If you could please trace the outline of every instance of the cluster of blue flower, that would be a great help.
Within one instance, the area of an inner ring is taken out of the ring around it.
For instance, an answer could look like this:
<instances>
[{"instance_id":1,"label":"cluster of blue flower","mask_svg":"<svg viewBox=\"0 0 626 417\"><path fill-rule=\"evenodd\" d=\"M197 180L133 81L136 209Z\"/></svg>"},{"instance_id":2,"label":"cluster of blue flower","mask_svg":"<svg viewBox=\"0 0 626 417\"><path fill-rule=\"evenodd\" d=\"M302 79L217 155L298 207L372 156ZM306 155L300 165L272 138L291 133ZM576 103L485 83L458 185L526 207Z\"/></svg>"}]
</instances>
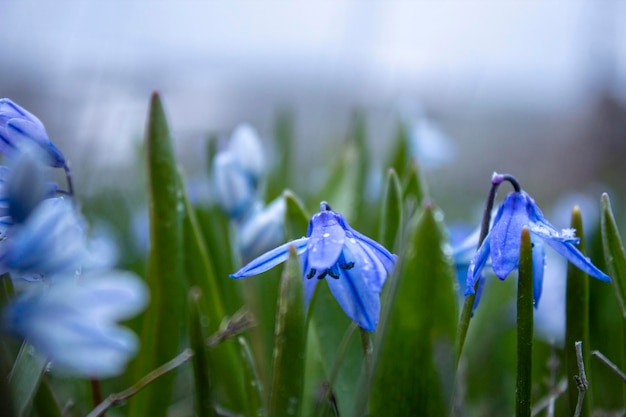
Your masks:
<instances>
[{"instance_id":1,"label":"cluster of blue flower","mask_svg":"<svg viewBox=\"0 0 626 417\"><path fill-rule=\"evenodd\" d=\"M379 320L380 308L379 294L386 279L394 267L397 257L376 242L351 228L341 214L331 210L327 202L322 202L320 212L314 215L310 222L306 236L282 245L258 257L230 277L243 278L259 274L286 260L290 246L294 246L300 257L308 303L318 280L326 279L331 291L349 318L358 323L360 327L368 331L374 331ZM465 295L481 292L485 278L483 270L489 261L495 275L503 281L519 264L521 231L527 226L531 233L533 248L534 300L536 308L541 295L545 265L545 243L586 273L603 281L610 281L609 277L592 264L589 258L585 257L576 246L579 242L574 230L568 229L559 232L545 217L532 198L520 188L516 180L509 175L493 174L492 183L494 190L505 180L511 181L515 188L500 205L483 241L479 243L479 233L475 233L454 251L457 264L463 265L466 272ZM480 298L479 293L474 304L475 309ZM471 252L471 260L466 259Z\"/></svg>"},{"instance_id":2,"label":"cluster of blue flower","mask_svg":"<svg viewBox=\"0 0 626 417\"><path fill-rule=\"evenodd\" d=\"M68 373L91 377L106 377L120 374L138 347L136 337L130 330L117 326L116 321L130 317L143 309L148 301L148 291L140 279L126 272L111 270L111 265L91 251L84 222L74 202L68 161L49 138L41 120L8 99L0 99L0 151L9 159L9 165L0 168L0 273L5 275L0 279L12 279L17 293L1 313L0 330L26 340L57 369ZM50 168L63 168L68 176L68 190L60 189L57 184L45 181Z\"/></svg>"}]
</instances>

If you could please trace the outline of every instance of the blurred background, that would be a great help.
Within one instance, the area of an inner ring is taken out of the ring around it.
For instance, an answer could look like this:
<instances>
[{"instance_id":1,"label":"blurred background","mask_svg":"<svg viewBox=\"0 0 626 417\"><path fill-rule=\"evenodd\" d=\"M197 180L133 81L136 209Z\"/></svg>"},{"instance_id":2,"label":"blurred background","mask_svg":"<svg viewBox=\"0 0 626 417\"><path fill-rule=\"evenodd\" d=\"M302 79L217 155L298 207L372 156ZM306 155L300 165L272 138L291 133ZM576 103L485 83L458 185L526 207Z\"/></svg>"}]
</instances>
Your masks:
<instances>
[{"instance_id":1,"label":"blurred background","mask_svg":"<svg viewBox=\"0 0 626 417\"><path fill-rule=\"evenodd\" d=\"M336 141L344 139L356 110L365 115L370 143L384 173L385 154L400 121L406 124L416 139L415 152L419 157L435 196L448 214L469 220L477 217L467 210L467 194L484 197L492 171L514 173L539 202L555 202L564 192L590 192L598 199L601 187L624 188L626 177L623 159L626 154L626 3L617 1L509 2L478 1L466 2L392 2L354 1L297 3L237 1L224 4L210 2L134 1L93 2L4 2L0 16L0 96L9 97L38 115L73 164L78 187L87 193L94 181L118 183L138 161L150 92L161 91L184 169L193 175L204 170L205 139L210 135L228 136L239 122L250 122L271 147L277 113L288 111L293 117L297 165L302 167L302 177L323 169Z\"/></svg>"}]
</instances>

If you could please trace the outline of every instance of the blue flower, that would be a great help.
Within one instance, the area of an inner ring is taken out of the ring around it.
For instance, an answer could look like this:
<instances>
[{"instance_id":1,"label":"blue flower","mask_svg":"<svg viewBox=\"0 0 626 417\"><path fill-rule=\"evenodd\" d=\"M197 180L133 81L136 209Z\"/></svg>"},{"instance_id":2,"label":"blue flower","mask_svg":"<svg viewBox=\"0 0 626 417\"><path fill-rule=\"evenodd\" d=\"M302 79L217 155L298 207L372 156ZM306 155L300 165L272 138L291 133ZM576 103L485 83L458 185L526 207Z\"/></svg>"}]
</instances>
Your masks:
<instances>
[{"instance_id":1,"label":"blue flower","mask_svg":"<svg viewBox=\"0 0 626 417\"><path fill-rule=\"evenodd\" d=\"M258 199L258 190L264 171L265 160L260 140L255 130L248 125L241 125L234 131L229 144L227 148L217 153L213 161L213 179L216 198L223 211L231 218L238 221L242 220L253 208Z\"/></svg>"},{"instance_id":2,"label":"blue flower","mask_svg":"<svg viewBox=\"0 0 626 417\"><path fill-rule=\"evenodd\" d=\"M10 272L15 276L38 278L42 276L51 276L76 271L88 259L87 242L84 231L84 224L82 218L76 211L74 204L64 198L54 198L45 200L39 204L28 217L24 223L11 225L6 231L6 236L0 243L0 272Z\"/></svg>"},{"instance_id":3,"label":"blue flower","mask_svg":"<svg viewBox=\"0 0 626 417\"><path fill-rule=\"evenodd\" d=\"M127 362L136 352L138 343L137 338L132 331L117 325L117 321L131 317L143 309L147 303L148 295L147 289L141 280L131 274L114 271L109 271L105 274L89 274L81 277L78 282L70 277L49 288L41 286L30 287L28 291L11 302L3 312L0 328L6 332L28 340L38 351L52 361L52 365L62 371L86 377L108 377L120 374L124 369Z\"/></svg>"},{"instance_id":4,"label":"blue flower","mask_svg":"<svg viewBox=\"0 0 626 417\"><path fill-rule=\"evenodd\" d=\"M397 258L378 243L351 228L341 214L331 210L327 202L321 202L320 211L310 220L306 236L284 244L260 256L232 275L231 278L244 278L264 272L288 259L289 247L293 246L300 257L303 275L306 302L309 303L318 281L325 278L333 295L349 318L358 323L359 326L368 331L374 331L379 320L380 310L380 293L387 276L393 268Z\"/></svg>"},{"instance_id":5,"label":"blue flower","mask_svg":"<svg viewBox=\"0 0 626 417\"><path fill-rule=\"evenodd\" d=\"M44 126L38 118L9 99L5 98L0 99L0 152L10 156L25 143L34 143L41 147L48 156L47 163L52 166L57 168L61 167L68 168L67 163L62 153L49 138Z\"/></svg>"},{"instance_id":6,"label":"blue flower","mask_svg":"<svg viewBox=\"0 0 626 417\"><path fill-rule=\"evenodd\" d=\"M491 229L471 261L467 274L466 295L474 292L474 285L479 278L483 268L490 256L494 273L499 279L503 280L515 269L519 267L519 256L522 227L528 227L531 234L533 262L534 290L535 307L537 306L541 295L545 262L545 252L544 243L566 258L574 265L589 275L604 281L610 281L609 277L595 266L574 246L580 242L573 229L558 230L544 218L543 214L534 201L524 190L510 193L499 207L492 225Z\"/></svg>"}]
</instances>

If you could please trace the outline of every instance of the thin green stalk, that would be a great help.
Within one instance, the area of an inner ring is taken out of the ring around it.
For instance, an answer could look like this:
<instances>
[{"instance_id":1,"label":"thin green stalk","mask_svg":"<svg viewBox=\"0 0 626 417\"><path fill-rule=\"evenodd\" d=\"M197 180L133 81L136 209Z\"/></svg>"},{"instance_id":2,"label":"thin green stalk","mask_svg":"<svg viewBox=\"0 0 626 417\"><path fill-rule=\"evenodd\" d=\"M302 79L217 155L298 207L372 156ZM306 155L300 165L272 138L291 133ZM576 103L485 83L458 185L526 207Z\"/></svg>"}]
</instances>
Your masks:
<instances>
[{"instance_id":1,"label":"thin green stalk","mask_svg":"<svg viewBox=\"0 0 626 417\"><path fill-rule=\"evenodd\" d=\"M532 255L532 246L529 229L525 226L522 230L520 252L517 304L517 374L516 397L516 417L531 417L531 390L532 380L531 376L532 366L533 310L533 278Z\"/></svg>"},{"instance_id":2,"label":"thin green stalk","mask_svg":"<svg viewBox=\"0 0 626 417\"><path fill-rule=\"evenodd\" d=\"M576 409L580 409L579 415L586 417L591 416L590 400L586 401L581 407L579 403L580 394L573 383L574 379L580 372L575 342L582 341L583 357L588 363L589 353L589 278L583 271L569 263L567 273L566 304L566 323L565 356L569 385L568 391L569 411L571 416ZM584 238L581 211L575 206L572 212L571 227L575 229L580 240L579 248L584 254Z\"/></svg>"},{"instance_id":3,"label":"thin green stalk","mask_svg":"<svg viewBox=\"0 0 626 417\"><path fill-rule=\"evenodd\" d=\"M511 183L516 192L520 192L521 188L518 182L513 176L506 174L500 174L494 173L491 181L491 185L483 215L479 240L477 248L480 248L489 231L489 227L491 220L491 216L498 187L502 182L507 181ZM479 283L478 279L475 284L473 293L467 295L464 302L457 331L456 346L455 352L457 365L458 365L462 352L470 322L473 308Z\"/></svg>"}]
</instances>

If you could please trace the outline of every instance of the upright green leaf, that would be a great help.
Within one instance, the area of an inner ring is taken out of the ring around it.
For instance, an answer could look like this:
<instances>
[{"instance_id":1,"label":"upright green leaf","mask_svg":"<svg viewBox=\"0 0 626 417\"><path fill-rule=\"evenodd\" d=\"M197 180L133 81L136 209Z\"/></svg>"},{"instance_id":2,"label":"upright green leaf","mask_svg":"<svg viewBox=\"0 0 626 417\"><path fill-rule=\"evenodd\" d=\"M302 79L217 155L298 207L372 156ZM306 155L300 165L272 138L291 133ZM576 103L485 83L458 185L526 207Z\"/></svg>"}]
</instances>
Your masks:
<instances>
[{"instance_id":1,"label":"upright green leaf","mask_svg":"<svg viewBox=\"0 0 626 417\"><path fill-rule=\"evenodd\" d=\"M294 118L293 113L284 110L277 115L274 126L276 161L274 168L269 174L267 183L266 200L271 200L285 188L296 186L292 182L294 177L291 173L293 168L292 151L294 143Z\"/></svg>"},{"instance_id":2,"label":"upright green leaf","mask_svg":"<svg viewBox=\"0 0 626 417\"><path fill-rule=\"evenodd\" d=\"M200 300L202 296L202 292L198 287L193 287L190 291L189 295L190 303L189 328L190 347L195 352L192 361L195 385L195 408L197 417L210 417L215 416L214 408L212 403L213 397L208 355L207 356L205 341L207 336L205 320L203 319L200 304Z\"/></svg>"},{"instance_id":3,"label":"upright green leaf","mask_svg":"<svg viewBox=\"0 0 626 417\"><path fill-rule=\"evenodd\" d=\"M382 203L380 228L379 235L379 242L385 247L391 249L395 249L398 236L403 222L402 215L402 192L399 180L394 169L392 167L388 172Z\"/></svg>"},{"instance_id":4,"label":"upright green leaf","mask_svg":"<svg viewBox=\"0 0 626 417\"><path fill-rule=\"evenodd\" d=\"M517 301L517 373L516 396L516 417L531 417L532 363L533 329L533 271L532 246L529 228L523 227L521 236Z\"/></svg>"},{"instance_id":5,"label":"upright green leaf","mask_svg":"<svg viewBox=\"0 0 626 417\"><path fill-rule=\"evenodd\" d=\"M168 125L159 95L155 92L152 96L146 138L147 165L148 175L148 192L150 224L150 248L146 280L150 290L151 301L143 317L141 336L141 346L137 358L135 369L135 377L139 379L154 369L170 360L178 353L180 340L184 323L185 294L183 277L182 236L183 202ZM165 416L171 399L174 374L167 374L154 382L148 387L130 400L129 416L134 417L149 416L154 417Z\"/></svg>"},{"instance_id":6,"label":"upright green leaf","mask_svg":"<svg viewBox=\"0 0 626 417\"><path fill-rule=\"evenodd\" d=\"M18 416L20 417L28 415L32 402L39 387L48 361L42 356L28 343L24 342L21 347L8 379L13 393L14 406Z\"/></svg>"},{"instance_id":7,"label":"upright green leaf","mask_svg":"<svg viewBox=\"0 0 626 417\"><path fill-rule=\"evenodd\" d=\"M601 217L602 239L606 265L613 284L618 303L624 320L626 321L626 254L615 220L611 207L608 194L602 194L602 213Z\"/></svg>"},{"instance_id":8,"label":"upright green leaf","mask_svg":"<svg viewBox=\"0 0 626 417\"><path fill-rule=\"evenodd\" d=\"M403 182L403 200L406 202L410 200L417 207L421 206L424 202L424 199L427 195L427 189L424 181L417 161L413 160L410 165L409 168L406 172Z\"/></svg>"},{"instance_id":9,"label":"upright green leaf","mask_svg":"<svg viewBox=\"0 0 626 417\"><path fill-rule=\"evenodd\" d=\"M257 371L253 356L249 346L245 338L241 336L238 339L241 350L241 354L244 365L244 384L246 403L246 416L266 416L267 414L265 410L264 395L263 391L264 387Z\"/></svg>"},{"instance_id":10,"label":"upright green leaf","mask_svg":"<svg viewBox=\"0 0 626 417\"><path fill-rule=\"evenodd\" d=\"M269 415L273 417L290 416L298 416L301 408L305 361L305 326L304 293L302 281L302 274L297 254L292 246L281 280L276 319L273 359L273 371L271 388L269 400Z\"/></svg>"},{"instance_id":11,"label":"upright green leaf","mask_svg":"<svg viewBox=\"0 0 626 417\"><path fill-rule=\"evenodd\" d=\"M405 123L399 121L394 140L394 143L391 154L391 160L389 165L395 170L399 177L403 178L407 169L410 158L408 129Z\"/></svg>"},{"instance_id":12,"label":"upright green leaf","mask_svg":"<svg viewBox=\"0 0 626 417\"><path fill-rule=\"evenodd\" d=\"M290 190L286 190L283 194L286 203L285 220L285 235L287 241L293 240L301 237L305 235L309 221L309 217L302 203Z\"/></svg>"},{"instance_id":13,"label":"upright green leaf","mask_svg":"<svg viewBox=\"0 0 626 417\"><path fill-rule=\"evenodd\" d=\"M381 318L376 341L377 347L374 353L374 370L373 383L370 393L370 415L374 417L381 416L448 416L453 402L452 397L455 363L453 350L457 318L457 306L455 290L455 275L441 221L442 214L431 206L427 204L412 228L397 268L388 284L390 293L389 309Z\"/></svg>"},{"instance_id":14,"label":"upright green leaf","mask_svg":"<svg viewBox=\"0 0 626 417\"><path fill-rule=\"evenodd\" d=\"M576 341L582 341L584 364L590 364L589 321L589 278L587 274L572 264L568 264L566 295L566 324L565 347L564 347L568 381L574 381L574 376L579 375L579 371L575 346ZM578 247L581 252L585 252L585 244L581 212L577 206L573 208L571 222L571 228L575 229L580 241ZM577 405L579 392L575 384L569 383L567 392L569 411L569 415L574 415ZM591 415L590 399L590 392L588 392L580 416L587 417Z\"/></svg>"},{"instance_id":15,"label":"upright green leaf","mask_svg":"<svg viewBox=\"0 0 626 417\"><path fill-rule=\"evenodd\" d=\"M222 299L223 295L214 272L214 267L196 217L196 213L185 192L183 192L185 213L183 228L184 242L184 254L185 276L189 285L197 287L204 296L198 299L199 308L207 323L207 333L211 334L217 331L226 314L223 305ZM214 347L207 356L207 363L212 373L220 376L213 381L214 400L221 405L235 411L242 411L243 401L242 368L236 346L228 342ZM223 276L222 280L229 280L228 276Z\"/></svg>"}]
</instances>

